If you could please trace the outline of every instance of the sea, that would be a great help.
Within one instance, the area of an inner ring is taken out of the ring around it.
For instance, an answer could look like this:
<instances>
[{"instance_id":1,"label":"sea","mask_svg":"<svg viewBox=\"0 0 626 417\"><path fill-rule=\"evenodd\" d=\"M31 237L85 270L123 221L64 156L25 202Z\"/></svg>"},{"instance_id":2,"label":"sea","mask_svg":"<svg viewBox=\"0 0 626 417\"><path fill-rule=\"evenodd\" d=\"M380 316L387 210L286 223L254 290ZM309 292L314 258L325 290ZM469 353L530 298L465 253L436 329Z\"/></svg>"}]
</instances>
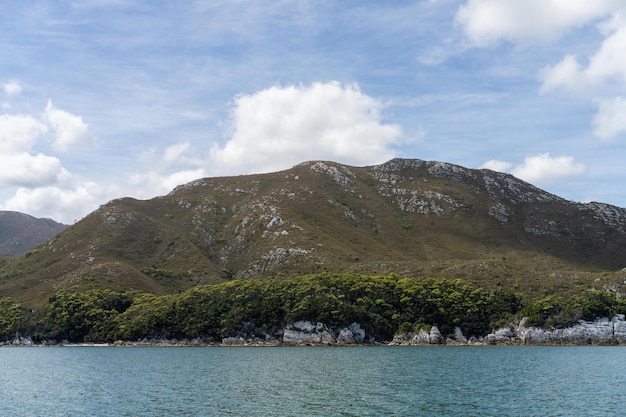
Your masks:
<instances>
[{"instance_id":1,"label":"sea","mask_svg":"<svg viewBox=\"0 0 626 417\"><path fill-rule=\"evenodd\" d=\"M468 346L416 346L412 347L360 346L317 346L309 347L0 347L0 416L78 417L97 416L439 416L626 416L626 347Z\"/></svg>"}]
</instances>

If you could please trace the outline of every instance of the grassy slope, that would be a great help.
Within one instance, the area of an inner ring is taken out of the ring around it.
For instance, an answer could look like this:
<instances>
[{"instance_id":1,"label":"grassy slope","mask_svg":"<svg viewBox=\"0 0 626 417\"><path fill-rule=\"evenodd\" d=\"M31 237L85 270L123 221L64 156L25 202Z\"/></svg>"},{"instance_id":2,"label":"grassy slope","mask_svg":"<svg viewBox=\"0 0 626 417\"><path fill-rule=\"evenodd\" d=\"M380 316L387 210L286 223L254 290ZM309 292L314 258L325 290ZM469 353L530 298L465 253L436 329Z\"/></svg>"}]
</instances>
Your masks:
<instances>
[{"instance_id":1,"label":"grassy slope","mask_svg":"<svg viewBox=\"0 0 626 417\"><path fill-rule=\"evenodd\" d=\"M495 194L484 186L487 173L431 164L400 163L371 168L346 167L336 164L302 164L287 171L261 175L204 179L178 188L169 195L146 201L126 199L111 201L52 240L0 270L0 296L9 295L33 304L42 303L58 289L77 285L84 288L138 289L159 294L174 293L199 284L222 282L232 278L261 278L271 276L289 276L327 271L431 277L462 278L486 288L501 288L534 296L575 291L578 286L598 286L623 281L615 254L624 240L623 233L612 234L605 225L585 216L585 210L507 177L498 177L498 188L510 194ZM506 222L498 221L492 213L498 204L505 208ZM524 194L529 202L510 202ZM530 233L526 230L541 230L543 234ZM535 203L535 195L544 196Z\"/></svg>"}]
</instances>

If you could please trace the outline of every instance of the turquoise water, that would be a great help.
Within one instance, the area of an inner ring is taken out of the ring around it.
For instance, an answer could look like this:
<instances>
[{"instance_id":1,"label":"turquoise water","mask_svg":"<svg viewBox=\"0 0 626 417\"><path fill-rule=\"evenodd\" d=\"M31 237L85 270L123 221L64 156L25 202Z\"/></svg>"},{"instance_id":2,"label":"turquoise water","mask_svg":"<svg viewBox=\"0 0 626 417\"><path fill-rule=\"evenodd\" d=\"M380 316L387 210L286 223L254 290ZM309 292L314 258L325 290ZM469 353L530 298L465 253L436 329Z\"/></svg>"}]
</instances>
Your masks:
<instances>
[{"instance_id":1,"label":"turquoise water","mask_svg":"<svg viewBox=\"0 0 626 417\"><path fill-rule=\"evenodd\" d=\"M7 416L354 416L622 416L626 414L626 347L517 347L189 347L157 348L135 347L66 347L0 348L0 369L3 375L0 390L0 414Z\"/></svg>"}]
</instances>

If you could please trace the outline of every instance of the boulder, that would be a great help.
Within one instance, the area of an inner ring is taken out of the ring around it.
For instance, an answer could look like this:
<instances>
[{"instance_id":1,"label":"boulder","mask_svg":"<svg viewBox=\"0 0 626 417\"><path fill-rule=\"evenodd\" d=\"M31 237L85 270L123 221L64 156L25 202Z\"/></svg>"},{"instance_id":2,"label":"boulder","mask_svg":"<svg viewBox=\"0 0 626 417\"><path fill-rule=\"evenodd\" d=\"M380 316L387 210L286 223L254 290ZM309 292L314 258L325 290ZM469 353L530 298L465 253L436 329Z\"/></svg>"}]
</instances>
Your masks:
<instances>
[{"instance_id":1,"label":"boulder","mask_svg":"<svg viewBox=\"0 0 626 417\"><path fill-rule=\"evenodd\" d=\"M425 329L420 329L420 331L415 335L411 341L411 344L429 344L430 340L429 333L424 330Z\"/></svg>"},{"instance_id":2,"label":"boulder","mask_svg":"<svg viewBox=\"0 0 626 417\"><path fill-rule=\"evenodd\" d=\"M311 344L334 343L336 338L332 330L322 323L313 323L309 321L299 321L287 326L283 332L283 343L288 344Z\"/></svg>"},{"instance_id":3,"label":"boulder","mask_svg":"<svg viewBox=\"0 0 626 417\"><path fill-rule=\"evenodd\" d=\"M487 342L491 344L510 342L515 340L517 335L515 331L508 327L506 328L501 328L497 330L493 333L487 335Z\"/></svg>"},{"instance_id":4,"label":"boulder","mask_svg":"<svg viewBox=\"0 0 626 417\"><path fill-rule=\"evenodd\" d=\"M432 326L429 335L429 343L438 345L440 344L444 344L444 339L439 330L436 326Z\"/></svg>"},{"instance_id":5,"label":"boulder","mask_svg":"<svg viewBox=\"0 0 626 417\"><path fill-rule=\"evenodd\" d=\"M464 335L460 327L455 327L454 332L454 340L459 343L467 343L468 341L466 337Z\"/></svg>"}]
</instances>

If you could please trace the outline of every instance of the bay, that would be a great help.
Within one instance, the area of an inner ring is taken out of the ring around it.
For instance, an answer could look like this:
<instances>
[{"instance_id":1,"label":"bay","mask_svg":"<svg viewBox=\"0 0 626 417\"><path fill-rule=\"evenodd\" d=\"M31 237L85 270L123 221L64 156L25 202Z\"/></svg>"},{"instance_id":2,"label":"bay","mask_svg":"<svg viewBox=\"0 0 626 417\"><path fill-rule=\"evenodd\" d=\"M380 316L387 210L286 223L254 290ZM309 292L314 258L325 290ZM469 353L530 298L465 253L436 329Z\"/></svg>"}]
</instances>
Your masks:
<instances>
[{"instance_id":1,"label":"bay","mask_svg":"<svg viewBox=\"0 0 626 417\"><path fill-rule=\"evenodd\" d=\"M4 416L360 416L622 416L626 407L626 347L482 346L478 347L329 347L0 347L0 369L2 373L0 388L0 405Z\"/></svg>"}]
</instances>

